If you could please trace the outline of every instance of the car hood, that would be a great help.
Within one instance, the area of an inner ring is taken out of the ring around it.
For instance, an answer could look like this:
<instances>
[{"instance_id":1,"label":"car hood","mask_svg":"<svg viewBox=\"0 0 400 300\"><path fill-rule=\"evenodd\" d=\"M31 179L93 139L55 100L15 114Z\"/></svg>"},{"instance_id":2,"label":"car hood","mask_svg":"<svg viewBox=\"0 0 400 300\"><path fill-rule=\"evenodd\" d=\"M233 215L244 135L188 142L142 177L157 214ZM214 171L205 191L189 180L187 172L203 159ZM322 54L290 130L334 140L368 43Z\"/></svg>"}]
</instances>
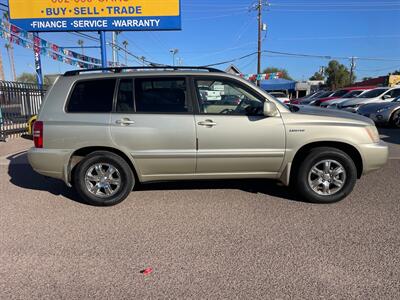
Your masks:
<instances>
[{"instance_id":1,"label":"car hood","mask_svg":"<svg viewBox=\"0 0 400 300\"><path fill-rule=\"evenodd\" d=\"M318 107L296 105L300 109L295 113L298 114L314 116L329 117L334 118L338 121L337 119L342 119L343 122L346 123L350 121L352 123L361 123L364 125L372 125L374 124L372 120L363 116L344 111L329 109L322 108Z\"/></svg>"},{"instance_id":2,"label":"car hood","mask_svg":"<svg viewBox=\"0 0 400 300\"><path fill-rule=\"evenodd\" d=\"M334 99L327 101L326 101L320 105L322 105L325 106L333 104L337 104L351 99L353 98L334 98Z\"/></svg>"},{"instance_id":3,"label":"car hood","mask_svg":"<svg viewBox=\"0 0 400 300\"><path fill-rule=\"evenodd\" d=\"M400 102L381 102L379 103L369 103L361 106L358 110L359 113L373 113L382 108L387 107L390 109L391 108L398 107L400 106Z\"/></svg>"},{"instance_id":4,"label":"car hood","mask_svg":"<svg viewBox=\"0 0 400 300\"><path fill-rule=\"evenodd\" d=\"M379 101L379 98L353 98L355 99L350 99L341 103L341 105L342 107L355 105L367 103L375 102Z\"/></svg>"}]
</instances>

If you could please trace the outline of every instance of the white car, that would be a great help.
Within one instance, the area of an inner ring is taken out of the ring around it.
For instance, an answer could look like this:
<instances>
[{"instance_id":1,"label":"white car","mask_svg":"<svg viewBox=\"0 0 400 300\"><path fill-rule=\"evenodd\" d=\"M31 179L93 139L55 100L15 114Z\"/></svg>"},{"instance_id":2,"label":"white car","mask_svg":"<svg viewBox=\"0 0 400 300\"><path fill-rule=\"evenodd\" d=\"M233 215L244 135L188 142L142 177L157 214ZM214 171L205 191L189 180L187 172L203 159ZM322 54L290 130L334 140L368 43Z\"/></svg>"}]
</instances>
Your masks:
<instances>
[{"instance_id":1,"label":"white car","mask_svg":"<svg viewBox=\"0 0 400 300\"><path fill-rule=\"evenodd\" d=\"M359 95L352 97L340 98L325 102L324 101L321 105L321 107L324 107L332 109L336 109L340 103L342 103L348 100L352 100L356 98L358 98L366 93L370 91L371 90L363 90Z\"/></svg>"},{"instance_id":2,"label":"white car","mask_svg":"<svg viewBox=\"0 0 400 300\"><path fill-rule=\"evenodd\" d=\"M382 101L389 102L400 96L400 86L390 88L388 87L378 88L374 89L356 98L348 100L338 104L338 108L344 110L351 112L357 112L357 110L361 105L369 103L382 102Z\"/></svg>"},{"instance_id":3,"label":"white car","mask_svg":"<svg viewBox=\"0 0 400 300\"><path fill-rule=\"evenodd\" d=\"M290 101L289 97L284 93L282 92L269 92L270 95L274 97L281 102L286 104L287 103L291 102Z\"/></svg>"}]
</instances>

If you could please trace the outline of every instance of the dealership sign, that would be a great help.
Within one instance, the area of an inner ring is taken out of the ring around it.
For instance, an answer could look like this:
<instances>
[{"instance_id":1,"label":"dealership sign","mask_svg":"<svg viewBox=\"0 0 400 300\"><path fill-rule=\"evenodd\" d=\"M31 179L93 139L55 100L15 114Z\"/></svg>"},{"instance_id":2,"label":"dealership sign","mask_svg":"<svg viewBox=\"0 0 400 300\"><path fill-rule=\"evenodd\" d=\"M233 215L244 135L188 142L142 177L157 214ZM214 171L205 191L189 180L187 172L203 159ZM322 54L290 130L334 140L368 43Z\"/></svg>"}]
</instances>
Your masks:
<instances>
[{"instance_id":1,"label":"dealership sign","mask_svg":"<svg viewBox=\"0 0 400 300\"><path fill-rule=\"evenodd\" d=\"M9 0L10 18L11 22L22 29L35 32L66 31L125 31L129 30L133 31L152 30L181 30L180 4L180 0Z\"/></svg>"}]
</instances>

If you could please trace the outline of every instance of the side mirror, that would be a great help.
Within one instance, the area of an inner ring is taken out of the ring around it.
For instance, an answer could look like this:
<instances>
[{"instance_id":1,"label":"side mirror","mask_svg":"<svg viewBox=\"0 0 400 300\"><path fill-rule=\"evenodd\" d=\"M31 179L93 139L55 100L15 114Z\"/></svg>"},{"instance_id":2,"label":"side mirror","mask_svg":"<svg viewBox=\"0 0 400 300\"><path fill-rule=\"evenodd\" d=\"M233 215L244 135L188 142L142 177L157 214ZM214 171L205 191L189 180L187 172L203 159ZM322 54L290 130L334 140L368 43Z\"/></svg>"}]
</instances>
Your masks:
<instances>
[{"instance_id":1,"label":"side mirror","mask_svg":"<svg viewBox=\"0 0 400 300\"><path fill-rule=\"evenodd\" d=\"M387 94L383 96L382 99L384 100L392 98L392 96Z\"/></svg>"},{"instance_id":2,"label":"side mirror","mask_svg":"<svg viewBox=\"0 0 400 300\"><path fill-rule=\"evenodd\" d=\"M274 117L278 115L278 110L275 104L269 101L265 101L264 104L264 116L269 117Z\"/></svg>"}]
</instances>

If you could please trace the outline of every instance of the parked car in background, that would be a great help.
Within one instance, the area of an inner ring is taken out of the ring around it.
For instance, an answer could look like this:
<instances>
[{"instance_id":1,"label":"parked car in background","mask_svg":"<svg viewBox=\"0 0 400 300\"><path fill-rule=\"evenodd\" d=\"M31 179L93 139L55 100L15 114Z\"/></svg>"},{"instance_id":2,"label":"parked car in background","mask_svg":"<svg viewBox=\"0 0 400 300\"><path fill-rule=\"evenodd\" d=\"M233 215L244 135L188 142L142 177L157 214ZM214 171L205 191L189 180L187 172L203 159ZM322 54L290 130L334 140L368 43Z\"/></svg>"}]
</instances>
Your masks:
<instances>
[{"instance_id":1,"label":"parked car in background","mask_svg":"<svg viewBox=\"0 0 400 300\"><path fill-rule=\"evenodd\" d=\"M371 90L369 89L367 90L356 90L352 91L347 94L342 97L344 98L339 98L331 100L321 103L321 107L328 108L337 108L337 106L338 104L351 99L356 98L364 94L369 91Z\"/></svg>"},{"instance_id":2,"label":"parked car in background","mask_svg":"<svg viewBox=\"0 0 400 300\"><path fill-rule=\"evenodd\" d=\"M37 119L37 115L32 116L30 119L29 119L27 123L27 127L28 135L33 135L33 129L34 123L35 123Z\"/></svg>"},{"instance_id":3,"label":"parked car in background","mask_svg":"<svg viewBox=\"0 0 400 300\"><path fill-rule=\"evenodd\" d=\"M370 91L371 90L364 90L366 91L361 91L361 93L355 96L353 93L353 97L349 97L346 95L342 98L340 98L328 101L321 103L321 107L332 108L337 108L337 106L345 101L353 99L361 96ZM349 93L352 93L356 91L353 91Z\"/></svg>"},{"instance_id":4,"label":"parked car in background","mask_svg":"<svg viewBox=\"0 0 400 300\"><path fill-rule=\"evenodd\" d=\"M399 86L391 88L387 87L379 88L374 89L356 98L348 100L338 104L338 108L344 110L355 113L361 105L369 103L380 102L390 102L396 98L400 96L400 87Z\"/></svg>"},{"instance_id":5,"label":"parked car in background","mask_svg":"<svg viewBox=\"0 0 400 300\"><path fill-rule=\"evenodd\" d=\"M388 103L371 103L360 106L357 112L359 114L368 117L373 120L376 124L383 125L390 125L396 128L400 128L400 96L394 100Z\"/></svg>"},{"instance_id":6,"label":"parked car in background","mask_svg":"<svg viewBox=\"0 0 400 300\"><path fill-rule=\"evenodd\" d=\"M362 92L357 92L360 90L364 90L369 88L362 88L348 87L350 88L346 88L335 91L333 94L328 97L323 98L319 98L314 101L310 103L310 105L317 106L321 106L322 103L326 102L340 98L353 98L348 96L352 94L350 93L353 91L357 91L356 93L360 93Z\"/></svg>"},{"instance_id":7,"label":"parked car in background","mask_svg":"<svg viewBox=\"0 0 400 300\"><path fill-rule=\"evenodd\" d=\"M293 100L289 103L293 104L302 105L307 105L316 100L316 99L328 97L334 93L335 92L329 91L324 91L313 97L308 98L304 98Z\"/></svg>"},{"instance_id":8,"label":"parked car in background","mask_svg":"<svg viewBox=\"0 0 400 300\"><path fill-rule=\"evenodd\" d=\"M286 94L282 92L269 92L270 95L274 97L281 102L286 104L290 102L290 100L288 96Z\"/></svg>"}]
</instances>

